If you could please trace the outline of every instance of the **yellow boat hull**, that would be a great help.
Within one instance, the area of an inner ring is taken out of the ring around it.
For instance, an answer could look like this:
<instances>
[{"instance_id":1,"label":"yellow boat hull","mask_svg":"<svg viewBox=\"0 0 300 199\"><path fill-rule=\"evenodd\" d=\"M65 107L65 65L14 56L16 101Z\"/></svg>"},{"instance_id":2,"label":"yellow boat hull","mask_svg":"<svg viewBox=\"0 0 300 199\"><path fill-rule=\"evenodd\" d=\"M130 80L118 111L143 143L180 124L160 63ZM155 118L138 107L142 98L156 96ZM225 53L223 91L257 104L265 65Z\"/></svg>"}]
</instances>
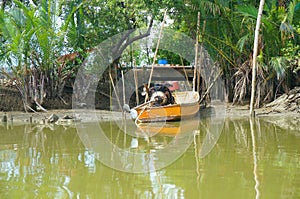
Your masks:
<instances>
[{"instance_id":1,"label":"yellow boat hull","mask_svg":"<svg viewBox=\"0 0 300 199\"><path fill-rule=\"evenodd\" d=\"M195 116L198 113L199 109L199 105L196 101L195 103L183 104L175 104L163 106L155 107L141 107L137 109L136 109L138 117L138 121L142 122L163 121L174 121Z\"/></svg>"}]
</instances>

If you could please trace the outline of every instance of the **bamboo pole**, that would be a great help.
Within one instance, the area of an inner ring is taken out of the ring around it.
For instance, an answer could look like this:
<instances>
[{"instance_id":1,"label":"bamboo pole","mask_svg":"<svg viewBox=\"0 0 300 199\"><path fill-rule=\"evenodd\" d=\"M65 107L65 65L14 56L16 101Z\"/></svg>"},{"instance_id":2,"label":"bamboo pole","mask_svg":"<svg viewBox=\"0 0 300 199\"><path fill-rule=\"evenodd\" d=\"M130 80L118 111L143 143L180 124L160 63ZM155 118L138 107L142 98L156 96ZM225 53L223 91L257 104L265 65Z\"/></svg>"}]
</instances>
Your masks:
<instances>
[{"instance_id":1,"label":"bamboo pole","mask_svg":"<svg viewBox=\"0 0 300 199\"><path fill-rule=\"evenodd\" d=\"M124 73L122 69L121 71L122 84L123 98L123 105L127 104L126 103L126 99L125 92L126 94L125 86ZM122 119L123 117L123 123L126 118L126 115L124 109L125 108L120 109L123 110L123 115ZM125 133L126 131L126 123L125 125Z\"/></svg>"},{"instance_id":2,"label":"bamboo pole","mask_svg":"<svg viewBox=\"0 0 300 199\"><path fill-rule=\"evenodd\" d=\"M137 74L138 76L137 72L137 68L135 62L133 64L133 73L134 77L135 87L136 101L136 105L140 104L139 103L139 99L138 88L138 79Z\"/></svg>"},{"instance_id":3,"label":"bamboo pole","mask_svg":"<svg viewBox=\"0 0 300 199\"><path fill-rule=\"evenodd\" d=\"M185 67L183 67L183 70L185 75L186 81L189 88L191 86L189 80ZM181 57L180 55L181 65L184 66L183 57L182 59L182 55Z\"/></svg>"},{"instance_id":4,"label":"bamboo pole","mask_svg":"<svg viewBox=\"0 0 300 199\"><path fill-rule=\"evenodd\" d=\"M197 23L196 39L195 50L195 57L194 70L193 85L193 90L195 93L196 89L196 83L197 73L198 57L198 45L199 41L198 41L200 22L200 12L198 12Z\"/></svg>"},{"instance_id":5,"label":"bamboo pole","mask_svg":"<svg viewBox=\"0 0 300 199\"><path fill-rule=\"evenodd\" d=\"M109 75L112 87L113 87L113 90L116 96L116 97L120 110L123 110L123 108L122 108L120 100L115 87L113 79L111 73L109 73Z\"/></svg>"},{"instance_id":6,"label":"bamboo pole","mask_svg":"<svg viewBox=\"0 0 300 199\"><path fill-rule=\"evenodd\" d=\"M113 83L111 73L111 66L109 66L109 73L110 81L112 81L111 85L110 83L109 86L109 98L110 106L110 110L112 110L112 85Z\"/></svg>"},{"instance_id":7,"label":"bamboo pole","mask_svg":"<svg viewBox=\"0 0 300 199\"><path fill-rule=\"evenodd\" d=\"M150 86L151 80L153 75L154 65L156 61L157 55L158 50L161 38L161 37L163 30L166 17L167 9L165 9L163 21L162 22L160 31L158 40L157 45L156 47L154 56L151 68L151 70L148 83L148 87Z\"/></svg>"},{"instance_id":8,"label":"bamboo pole","mask_svg":"<svg viewBox=\"0 0 300 199\"><path fill-rule=\"evenodd\" d=\"M203 38L206 26L206 22L204 19L202 30L202 41L200 47L200 54L199 52L200 56L199 64L198 75L199 73L198 79L197 90L199 93L200 89L200 85L201 81L200 83L201 77L201 67L203 63L203 58L202 54L203 50L203 46L204 38ZM203 79L202 78L202 83L204 83Z\"/></svg>"},{"instance_id":9,"label":"bamboo pole","mask_svg":"<svg viewBox=\"0 0 300 199\"><path fill-rule=\"evenodd\" d=\"M139 98L138 87L138 83L137 72L135 68L134 73L135 88L136 100L136 105L140 104L139 103Z\"/></svg>"},{"instance_id":10,"label":"bamboo pole","mask_svg":"<svg viewBox=\"0 0 300 199\"><path fill-rule=\"evenodd\" d=\"M250 109L250 115L255 117L254 104L256 81L256 77L257 59L258 49L259 31L260 27L263 8L265 0L260 0L260 2L257 19L256 24L255 35L254 42L253 55L252 72L252 83L251 92Z\"/></svg>"},{"instance_id":11,"label":"bamboo pole","mask_svg":"<svg viewBox=\"0 0 300 199\"><path fill-rule=\"evenodd\" d=\"M122 69L121 71L122 83L123 97L123 104L126 104L126 100L125 93L126 93L125 86L124 73Z\"/></svg>"}]
</instances>

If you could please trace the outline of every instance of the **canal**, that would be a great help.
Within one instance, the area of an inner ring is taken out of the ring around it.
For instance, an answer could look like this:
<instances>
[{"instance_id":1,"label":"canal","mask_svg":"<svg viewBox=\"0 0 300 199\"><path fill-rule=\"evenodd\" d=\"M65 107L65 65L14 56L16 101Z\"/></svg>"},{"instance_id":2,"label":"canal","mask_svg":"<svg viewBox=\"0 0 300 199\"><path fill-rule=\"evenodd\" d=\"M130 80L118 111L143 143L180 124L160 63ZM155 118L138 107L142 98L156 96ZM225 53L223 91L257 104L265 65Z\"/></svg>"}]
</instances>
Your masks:
<instances>
[{"instance_id":1,"label":"canal","mask_svg":"<svg viewBox=\"0 0 300 199\"><path fill-rule=\"evenodd\" d=\"M239 118L225 118L221 120L209 118L196 119L170 123L154 123L136 126L132 122L120 121L56 125L34 124L0 124L0 199L31 198L138 198L226 198L236 199L271 198L300 198L300 130L279 127L271 121L281 118L261 118L251 119L247 117Z\"/></svg>"}]
</instances>

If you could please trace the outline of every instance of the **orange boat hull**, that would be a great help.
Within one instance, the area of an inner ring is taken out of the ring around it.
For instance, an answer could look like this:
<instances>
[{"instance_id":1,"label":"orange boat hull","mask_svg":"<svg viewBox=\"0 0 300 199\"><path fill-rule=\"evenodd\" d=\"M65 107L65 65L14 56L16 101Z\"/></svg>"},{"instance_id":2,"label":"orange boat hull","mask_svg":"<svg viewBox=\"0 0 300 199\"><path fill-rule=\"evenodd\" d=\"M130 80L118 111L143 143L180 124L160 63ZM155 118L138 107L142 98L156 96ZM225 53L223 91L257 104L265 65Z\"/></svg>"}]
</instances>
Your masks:
<instances>
[{"instance_id":1,"label":"orange boat hull","mask_svg":"<svg viewBox=\"0 0 300 199\"><path fill-rule=\"evenodd\" d=\"M175 104L163 106L156 107L152 107L146 106L148 107L141 107L137 109L136 109L138 116L138 121L143 122L164 121L173 121L180 120L184 118L187 118L195 116L198 113L199 109L199 104L196 102L192 103L184 104Z\"/></svg>"}]
</instances>

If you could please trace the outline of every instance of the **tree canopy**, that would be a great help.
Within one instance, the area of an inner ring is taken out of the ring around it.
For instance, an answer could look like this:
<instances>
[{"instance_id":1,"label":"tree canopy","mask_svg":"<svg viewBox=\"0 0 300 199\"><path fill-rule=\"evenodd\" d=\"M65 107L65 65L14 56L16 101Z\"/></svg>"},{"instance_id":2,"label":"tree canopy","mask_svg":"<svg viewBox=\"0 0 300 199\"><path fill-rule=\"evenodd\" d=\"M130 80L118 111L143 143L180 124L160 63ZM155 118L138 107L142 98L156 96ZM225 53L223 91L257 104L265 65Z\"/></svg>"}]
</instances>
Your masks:
<instances>
[{"instance_id":1,"label":"tree canopy","mask_svg":"<svg viewBox=\"0 0 300 199\"><path fill-rule=\"evenodd\" d=\"M119 33L144 27L146 31L135 39L146 37L153 26L159 25L163 17L164 10L168 9L169 28L188 35L196 40L197 13L201 12L199 43L204 46L212 58L221 67L226 87L228 101L239 103L249 96L253 40L259 1L241 0L202 0L162 0L158 1L150 0L109 0L4 0L1 5L0 18L0 65L1 73L13 80L25 100L24 105L30 107L32 102L41 106L44 99L61 96L66 83L72 79L84 58L97 44ZM257 87L261 88L257 95L257 106L261 102L273 100L280 92L286 92L291 88L300 84L299 74L300 64L300 3L296 0L285 1L281 0L267 1L264 7L259 41L258 70L258 75ZM114 50L118 58L115 62L115 67L122 59L128 62L133 62L132 56L138 60L140 52L136 52L129 55L125 49L134 41L125 35L122 41L117 41ZM181 61L179 56L169 52L160 51L161 55L167 57L175 62Z\"/></svg>"}]
</instances>

